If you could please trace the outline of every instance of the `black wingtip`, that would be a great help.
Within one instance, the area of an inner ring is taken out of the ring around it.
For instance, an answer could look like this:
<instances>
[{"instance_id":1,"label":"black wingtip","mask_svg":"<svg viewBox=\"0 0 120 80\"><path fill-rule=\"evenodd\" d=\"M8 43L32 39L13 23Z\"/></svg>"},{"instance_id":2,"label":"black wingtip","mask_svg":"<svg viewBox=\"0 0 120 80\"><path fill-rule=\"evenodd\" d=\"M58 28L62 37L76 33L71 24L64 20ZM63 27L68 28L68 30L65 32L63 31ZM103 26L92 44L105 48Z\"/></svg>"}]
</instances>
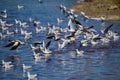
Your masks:
<instances>
[{"instance_id":1,"label":"black wingtip","mask_svg":"<svg viewBox=\"0 0 120 80\"><path fill-rule=\"evenodd\" d=\"M95 27L93 25L88 28L89 29Z\"/></svg>"},{"instance_id":2,"label":"black wingtip","mask_svg":"<svg viewBox=\"0 0 120 80\"><path fill-rule=\"evenodd\" d=\"M51 40L48 42L47 42L45 47L48 48L50 46L51 42Z\"/></svg>"},{"instance_id":3,"label":"black wingtip","mask_svg":"<svg viewBox=\"0 0 120 80\"><path fill-rule=\"evenodd\" d=\"M75 20L75 23L81 25L81 23L77 20Z\"/></svg>"},{"instance_id":4,"label":"black wingtip","mask_svg":"<svg viewBox=\"0 0 120 80\"><path fill-rule=\"evenodd\" d=\"M108 33L109 29L114 25L112 23L111 25L107 27L104 31L104 33Z\"/></svg>"}]
</instances>

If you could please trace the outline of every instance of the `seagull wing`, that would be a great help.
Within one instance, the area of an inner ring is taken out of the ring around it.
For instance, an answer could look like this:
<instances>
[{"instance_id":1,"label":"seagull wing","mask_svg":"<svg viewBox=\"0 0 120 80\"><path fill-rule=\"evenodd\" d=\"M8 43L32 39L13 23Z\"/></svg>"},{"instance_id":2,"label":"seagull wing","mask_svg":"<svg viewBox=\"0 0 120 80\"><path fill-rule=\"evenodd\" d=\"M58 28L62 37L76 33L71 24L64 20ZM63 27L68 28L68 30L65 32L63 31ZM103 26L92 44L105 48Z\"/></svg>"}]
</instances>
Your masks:
<instances>
[{"instance_id":1,"label":"seagull wing","mask_svg":"<svg viewBox=\"0 0 120 80\"><path fill-rule=\"evenodd\" d=\"M37 41L33 43L35 47L36 46L40 44L42 44L42 42L39 42Z\"/></svg>"},{"instance_id":2,"label":"seagull wing","mask_svg":"<svg viewBox=\"0 0 120 80\"><path fill-rule=\"evenodd\" d=\"M108 33L109 29L114 25L112 23L111 25L107 27L104 31L104 33Z\"/></svg>"},{"instance_id":3,"label":"seagull wing","mask_svg":"<svg viewBox=\"0 0 120 80\"><path fill-rule=\"evenodd\" d=\"M20 43L19 42L15 42L13 46L10 50L16 50L18 47Z\"/></svg>"},{"instance_id":4,"label":"seagull wing","mask_svg":"<svg viewBox=\"0 0 120 80\"><path fill-rule=\"evenodd\" d=\"M15 42L13 41L11 41L6 45L3 47L8 47L13 46Z\"/></svg>"},{"instance_id":5,"label":"seagull wing","mask_svg":"<svg viewBox=\"0 0 120 80\"><path fill-rule=\"evenodd\" d=\"M45 47L48 48L50 45L51 41L50 41L46 43Z\"/></svg>"},{"instance_id":6,"label":"seagull wing","mask_svg":"<svg viewBox=\"0 0 120 80\"><path fill-rule=\"evenodd\" d=\"M102 39L99 37L95 38L93 38L93 41L96 41Z\"/></svg>"},{"instance_id":7,"label":"seagull wing","mask_svg":"<svg viewBox=\"0 0 120 80\"><path fill-rule=\"evenodd\" d=\"M94 27L95 26L91 26L86 29L90 29Z\"/></svg>"},{"instance_id":8,"label":"seagull wing","mask_svg":"<svg viewBox=\"0 0 120 80\"><path fill-rule=\"evenodd\" d=\"M90 31L87 31L89 30L85 28L84 27L82 31L88 33L90 33Z\"/></svg>"},{"instance_id":9,"label":"seagull wing","mask_svg":"<svg viewBox=\"0 0 120 80\"><path fill-rule=\"evenodd\" d=\"M81 23L77 20L75 20L75 23L81 25Z\"/></svg>"},{"instance_id":10,"label":"seagull wing","mask_svg":"<svg viewBox=\"0 0 120 80\"><path fill-rule=\"evenodd\" d=\"M71 33L72 34L66 37L68 39L75 36L76 31L75 31Z\"/></svg>"}]
</instances>

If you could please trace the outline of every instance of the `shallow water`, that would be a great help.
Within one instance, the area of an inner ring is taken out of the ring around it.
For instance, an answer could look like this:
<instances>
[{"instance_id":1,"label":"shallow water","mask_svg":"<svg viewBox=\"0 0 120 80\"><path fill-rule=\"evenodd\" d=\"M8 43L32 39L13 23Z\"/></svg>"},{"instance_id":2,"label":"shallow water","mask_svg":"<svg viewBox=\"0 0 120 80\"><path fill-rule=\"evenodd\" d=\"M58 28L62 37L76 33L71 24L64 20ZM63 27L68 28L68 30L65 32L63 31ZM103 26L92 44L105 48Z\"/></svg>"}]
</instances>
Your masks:
<instances>
[{"instance_id":1,"label":"shallow water","mask_svg":"<svg viewBox=\"0 0 120 80\"><path fill-rule=\"evenodd\" d=\"M0 40L0 61L3 59L7 61L12 60L10 56L19 56L18 60L13 61L14 66L12 69L5 71L0 64L0 80L27 80L27 78L26 74L22 70L22 63L33 66L32 67L32 69L28 70L32 73L38 74L38 80L120 80L120 45L119 41L114 43L114 46L112 46L108 48L99 49L93 48L79 48L85 50L85 54L83 57L79 57L75 56L75 49L80 47L78 43L76 43L71 45L66 48L64 52L57 52L57 51L54 53L61 53L59 54L53 54L50 61L48 62L43 61L35 62L32 56L33 53L29 45L35 41L43 41L41 40L50 41L45 37L47 33L43 33L37 34L36 35L34 26L30 23L28 21L29 17L33 18L38 21L40 21L42 26L47 26L47 22L57 25L57 21L56 18L60 18L65 19L65 23L60 26L62 27L66 27L67 21L68 21L65 16L61 13L59 8L60 4L62 4L68 7L74 5L76 0L43 0L43 4L39 4L37 0L0 0L0 10L7 9L8 18L6 19L8 23L14 23L14 19L18 19L24 22L26 22L31 26L26 30L34 32L33 33L33 38L26 42L25 45L19 48L18 51L10 51L9 48L2 47L6 45L8 40L17 39L24 41L23 36L19 35L14 35L10 37ZM88 27L92 25L94 25L96 30L102 29L101 28L101 22L99 21L94 20L90 20L86 23L79 17L80 22L85 26ZM118 22L106 21L106 26L107 26L113 23L114 25L115 26L111 29L114 31L118 32L120 36L120 22ZM53 40L49 48L52 50L56 50L56 44ZM24 9L18 10L17 7L18 3L20 5L24 5Z\"/></svg>"}]
</instances>

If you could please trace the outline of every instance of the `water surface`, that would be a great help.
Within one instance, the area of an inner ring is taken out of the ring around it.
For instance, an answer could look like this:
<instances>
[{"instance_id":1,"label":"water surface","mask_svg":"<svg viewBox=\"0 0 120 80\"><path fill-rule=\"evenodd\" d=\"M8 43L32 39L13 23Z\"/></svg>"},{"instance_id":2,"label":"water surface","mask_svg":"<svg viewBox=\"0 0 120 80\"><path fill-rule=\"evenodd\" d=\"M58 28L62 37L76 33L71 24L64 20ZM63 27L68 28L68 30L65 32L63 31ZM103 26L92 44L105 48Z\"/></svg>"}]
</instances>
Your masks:
<instances>
[{"instance_id":1,"label":"water surface","mask_svg":"<svg viewBox=\"0 0 120 80\"><path fill-rule=\"evenodd\" d=\"M30 17L36 19L34 20L40 21L42 26L47 26L47 22L57 25L57 20L55 19L59 18L65 19L65 23L61 25L62 28L66 27L68 20L60 11L59 7L61 3L62 4L68 7L68 8L73 5L74 5L76 0L43 0L43 4L39 4L37 0L0 0L0 10L7 9L8 18L6 19L8 23L14 23L14 19L18 19L24 22L26 22L31 26L26 30L34 32L33 33L33 38L26 42L25 45L19 48L18 51L11 51L7 48L3 47L7 44L8 40L17 39L24 41L24 40L23 36L19 35L14 35L10 37L0 40L0 61L3 59L7 61L11 60L10 56L16 55L15 56L20 56L20 59L13 62L15 66L11 69L6 71L5 72L1 65L0 68L0 80L27 80L27 78L26 74L22 70L22 64L24 63L28 65L32 65L32 69L29 72L38 74L38 80L120 80L120 45L119 41L114 44L116 46L109 47L111 48L97 49L92 49L92 51L89 47L88 49L84 48L85 52L85 56L81 57L76 57L74 53L76 48L79 48L79 43L77 43L66 48L65 47L66 52L61 52L61 54L55 54L52 56L50 61L48 62L43 61L35 62L32 56L33 52L31 51L30 44L34 42L35 41L43 41L41 40L50 41L45 37L47 33L43 33L37 34L36 35L34 26L30 23L29 24L28 20ZM96 30L102 29L101 28L101 22L99 21L94 20L90 20L86 23L79 17L80 22L85 26L88 27L92 25L94 25ZM120 22L118 22L106 21L106 26L107 26L113 23L114 25L115 26L111 29L114 31L118 32L120 36ZM52 50L56 50L56 43L53 41L50 46L51 51ZM23 9L19 10L17 9L17 5L23 5L24 7ZM18 29L20 29L19 27L18 25Z\"/></svg>"}]
</instances>

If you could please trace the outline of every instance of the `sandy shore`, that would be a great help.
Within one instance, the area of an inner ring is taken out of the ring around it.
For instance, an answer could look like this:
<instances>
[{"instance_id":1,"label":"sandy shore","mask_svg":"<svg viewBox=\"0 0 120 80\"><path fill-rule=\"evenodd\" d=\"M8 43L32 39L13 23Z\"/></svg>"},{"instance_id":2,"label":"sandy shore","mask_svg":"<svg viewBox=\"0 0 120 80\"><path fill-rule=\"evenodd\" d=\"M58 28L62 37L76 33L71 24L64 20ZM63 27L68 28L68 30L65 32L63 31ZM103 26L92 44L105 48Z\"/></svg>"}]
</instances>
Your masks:
<instances>
[{"instance_id":1,"label":"sandy shore","mask_svg":"<svg viewBox=\"0 0 120 80\"><path fill-rule=\"evenodd\" d=\"M72 10L73 8L76 12L80 13L81 11L85 12L86 15L90 17L96 18L103 17L107 19L105 20L115 20L120 21L120 0L86 0L83 2L79 3L74 6L71 7Z\"/></svg>"}]
</instances>

